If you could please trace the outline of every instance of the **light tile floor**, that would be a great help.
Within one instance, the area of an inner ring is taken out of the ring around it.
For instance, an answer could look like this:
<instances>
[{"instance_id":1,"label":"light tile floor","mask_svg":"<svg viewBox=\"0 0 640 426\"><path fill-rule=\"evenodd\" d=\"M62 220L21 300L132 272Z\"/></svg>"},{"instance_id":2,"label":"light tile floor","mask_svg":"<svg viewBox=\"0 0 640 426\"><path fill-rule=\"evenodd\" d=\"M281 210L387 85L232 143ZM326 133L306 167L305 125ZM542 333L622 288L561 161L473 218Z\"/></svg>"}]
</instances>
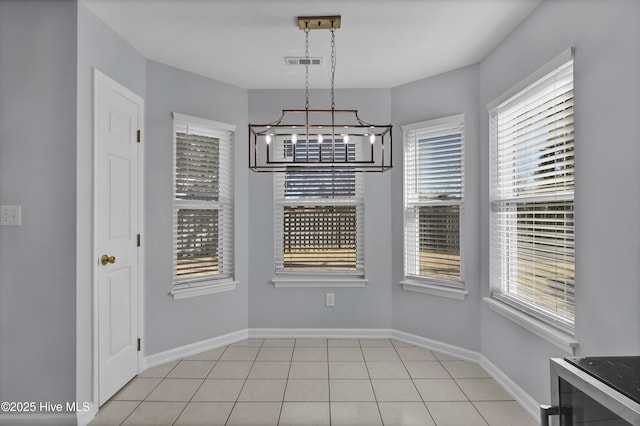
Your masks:
<instances>
[{"instance_id":1,"label":"light tile floor","mask_svg":"<svg viewBox=\"0 0 640 426\"><path fill-rule=\"evenodd\" d=\"M252 425L403 426L464 426L491 425L533 426L537 423L478 365L388 339L250 339L148 369L131 381L102 407L90 425L195 425L248 426Z\"/></svg>"}]
</instances>

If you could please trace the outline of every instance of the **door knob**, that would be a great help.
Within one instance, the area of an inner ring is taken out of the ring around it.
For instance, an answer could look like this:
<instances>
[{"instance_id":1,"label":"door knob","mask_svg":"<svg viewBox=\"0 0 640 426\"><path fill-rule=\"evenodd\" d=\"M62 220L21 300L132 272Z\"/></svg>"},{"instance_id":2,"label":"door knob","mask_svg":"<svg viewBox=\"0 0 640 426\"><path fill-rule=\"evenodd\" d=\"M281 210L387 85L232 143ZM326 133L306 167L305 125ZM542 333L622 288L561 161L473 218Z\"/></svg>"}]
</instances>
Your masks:
<instances>
[{"instance_id":1,"label":"door knob","mask_svg":"<svg viewBox=\"0 0 640 426\"><path fill-rule=\"evenodd\" d=\"M116 260L115 256L108 256L107 254L103 254L101 258L101 263L102 265L106 265L109 263L113 264Z\"/></svg>"}]
</instances>

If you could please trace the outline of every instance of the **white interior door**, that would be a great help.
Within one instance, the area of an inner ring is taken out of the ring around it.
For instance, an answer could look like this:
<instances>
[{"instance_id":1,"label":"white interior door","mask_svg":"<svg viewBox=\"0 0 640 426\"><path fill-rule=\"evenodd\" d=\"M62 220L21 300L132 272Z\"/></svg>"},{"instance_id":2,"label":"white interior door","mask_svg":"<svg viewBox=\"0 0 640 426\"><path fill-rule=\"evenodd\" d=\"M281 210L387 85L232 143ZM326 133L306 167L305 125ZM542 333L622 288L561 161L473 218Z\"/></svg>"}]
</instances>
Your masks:
<instances>
[{"instance_id":1,"label":"white interior door","mask_svg":"<svg viewBox=\"0 0 640 426\"><path fill-rule=\"evenodd\" d=\"M95 192L96 206L95 217L97 277L98 343L98 382L99 404L101 405L138 373L138 318L139 279L138 238L138 191L138 139L142 120L143 102L141 98L97 71L95 75L95 129L96 169Z\"/></svg>"}]
</instances>

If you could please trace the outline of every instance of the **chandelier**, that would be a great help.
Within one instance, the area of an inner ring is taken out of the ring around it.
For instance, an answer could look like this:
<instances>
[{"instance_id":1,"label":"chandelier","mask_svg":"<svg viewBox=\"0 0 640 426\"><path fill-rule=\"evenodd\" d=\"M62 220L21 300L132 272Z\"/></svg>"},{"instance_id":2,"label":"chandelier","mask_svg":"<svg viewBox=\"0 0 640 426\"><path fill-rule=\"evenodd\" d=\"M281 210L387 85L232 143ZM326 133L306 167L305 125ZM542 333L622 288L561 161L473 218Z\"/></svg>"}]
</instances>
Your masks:
<instances>
[{"instance_id":1,"label":"chandelier","mask_svg":"<svg viewBox=\"0 0 640 426\"><path fill-rule=\"evenodd\" d=\"M335 108L334 82L336 57L335 40L335 30L340 28L341 16L322 16L320 17L298 17L298 26L305 34L305 109L285 109L277 120L267 124L249 124L249 168L257 172L278 172L295 170L313 172L325 172L329 170L344 170L360 172L384 172L392 167L392 126L371 124L360 119L357 110ZM330 93L331 99L331 109L309 109L309 31L317 29L330 30L331 36Z\"/></svg>"}]
</instances>

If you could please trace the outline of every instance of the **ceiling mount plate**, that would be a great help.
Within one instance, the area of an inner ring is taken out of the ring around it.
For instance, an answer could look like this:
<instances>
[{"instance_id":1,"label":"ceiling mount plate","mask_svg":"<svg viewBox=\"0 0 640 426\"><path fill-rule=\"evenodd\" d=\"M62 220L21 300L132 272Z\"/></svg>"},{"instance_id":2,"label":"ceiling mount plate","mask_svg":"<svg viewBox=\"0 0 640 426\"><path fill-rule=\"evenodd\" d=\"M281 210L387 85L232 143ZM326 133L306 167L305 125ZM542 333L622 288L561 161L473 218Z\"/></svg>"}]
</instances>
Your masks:
<instances>
[{"instance_id":1,"label":"ceiling mount plate","mask_svg":"<svg viewBox=\"0 0 640 426\"><path fill-rule=\"evenodd\" d=\"M317 29L328 29L332 28L339 29L341 25L341 15L336 15L332 16L298 16L298 23L299 29L303 30L308 27L310 30Z\"/></svg>"}]
</instances>

